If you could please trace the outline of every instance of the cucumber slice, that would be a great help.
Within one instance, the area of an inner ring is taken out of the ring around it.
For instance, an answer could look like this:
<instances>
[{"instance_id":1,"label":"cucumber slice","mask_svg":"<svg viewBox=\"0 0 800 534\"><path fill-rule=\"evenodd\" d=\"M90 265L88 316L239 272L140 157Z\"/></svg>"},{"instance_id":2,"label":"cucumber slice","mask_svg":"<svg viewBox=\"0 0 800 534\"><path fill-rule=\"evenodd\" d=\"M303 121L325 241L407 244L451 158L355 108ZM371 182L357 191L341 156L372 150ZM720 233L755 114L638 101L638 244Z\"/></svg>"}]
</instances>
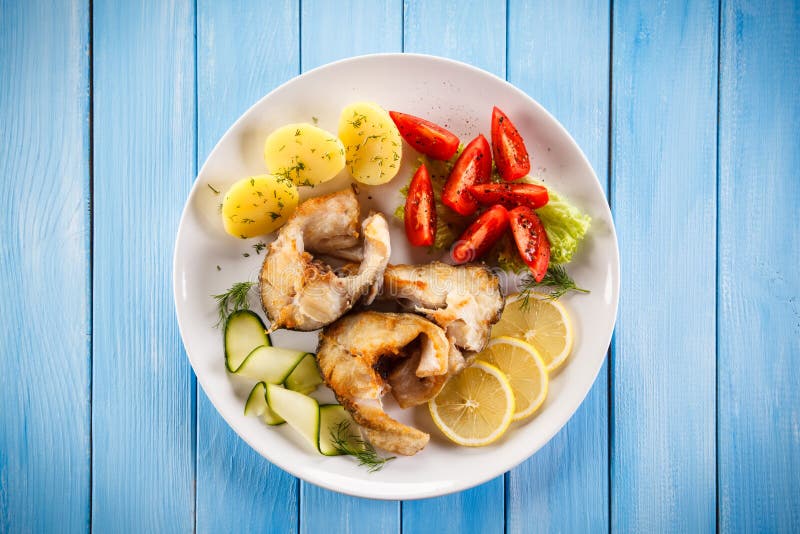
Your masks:
<instances>
[{"instance_id":1,"label":"cucumber slice","mask_svg":"<svg viewBox=\"0 0 800 534\"><path fill-rule=\"evenodd\" d=\"M272 411L267 403L266 394L266 382L259 382L254 387L249 395L245 405L244 414L247 416L256 416L261 418L263 422L269 425L277 425L286 422Z\"/></svg>"},{"instance_id":2,"label":"cucumber slice","mask_svg":"<svg viewBox=\"0 0 800 534\"><path fill-rule=\"evenodd\" d=\"M264 345L270 346L271 342L263 323L257 314L249 310L240 310L231 314L226 321L224 333L225 359L228 371L235 373L250 353L257 347Z\"/></svg>"},{"instance_id":3,"label":"cucumber slice","mask_svg":"<svg viewBox=\"0 0 800 534\"><path fill-rule=\"evenodd\" d=\"M305 438L314 449L318 450L318 443L320 414L318 402L314 399L305 395L286 389L279 385L267 384L267 400L271 409L280 417L286 420L288 424Z\"/></svg>"},{"instance_id":4,"label":"cucumber slice","mask_svg":"<svg viewBox=\"0 0 800 534\"><path fill-rule=\"evenodd\" d=\"M318 449L323 455L330 456L341 455L339 451L334 445L332 438L333 433L342 422L349 422L348 434L353 438L349 440L350 445L355 449L357 445L354 441L358 435L358 427L344 407L337 404L320 406L320 428Z\"/></svg>"},{"instance_id":5,"label":"cucumber slice","mask_svg":"<svg viewBox=\"0 0 800 534\"><path fill-rule=\"evenodd\" d=\"M287 379L296 367L305 357L307 353L300 351L275 347L265 345L256 348L248 355L235 372L236 375L274 384L281 384Z\"/></svg>"},{"instance_id":6,"label":"cucumber slice","mask_svg":"<svg viewBox=\"0 0 800 534\"><path fill-rule=\"evenodd\" d=\"M315 356L307 352L286 379L284 385L289 389L304 394L308 394L316 390L322 381L316 362Z\"/></svg>"}]
</instances>

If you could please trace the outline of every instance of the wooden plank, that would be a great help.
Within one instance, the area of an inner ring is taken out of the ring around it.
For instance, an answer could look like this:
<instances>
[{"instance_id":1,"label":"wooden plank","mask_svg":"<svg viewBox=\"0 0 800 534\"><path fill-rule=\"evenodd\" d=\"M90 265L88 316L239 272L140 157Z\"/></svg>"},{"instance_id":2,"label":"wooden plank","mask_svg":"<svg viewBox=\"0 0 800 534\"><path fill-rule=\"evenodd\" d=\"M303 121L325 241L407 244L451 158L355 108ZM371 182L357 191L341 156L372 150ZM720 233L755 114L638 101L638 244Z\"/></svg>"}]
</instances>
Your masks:
<instances>
[{"instance_id":1,"label":"wooden plank","mask_svg":"<svg viewBox=\"0 0 800 534\"><path fill-rule=\"evenodd\" d=\"M758 3L740 0L723 1L720 59L719 174L718 413L719 459L719 526L721 532L800 532L800 365L800 279L798 275L800 240L796 225L800 196L797 172L800 167L798 81L800 77L800 7L797 2Z\"/></svg>"},{"instance_id":2,"label":"wooden plank","mask_svg":"<svg viewBox=\"0 0 800 534\"><path fill-rule=\"evenodd\" d=\"M200 0L197 4L197 73L198 169L226 130L246 109L271 90L297 74L299 66L298 2L294 0L265 3ZM299 481L263 458L238 437L219 414L203 392L199 389L197 411L196 532L225 532L233 529L244 532L297 532Z\"/></svg>"},{"instance_id":3,"label":"wooden plank","mask_svg":"<svg viewBox=\"0 0 800 534\"><path fill-rule=\"evenodd\" d=\"M403 7L400 0L384 0L380 1L358 0L341 3L328 2L324 0L303 0L301 18L301 64L304 71L344 57L379 52L398 52L402 50L402 21ZM304 533L329 532L377 532L386 533L399 531L399 503L395 501L377 501L346 496L301 482L300 530Z\"/></svg>"},{"instance_id":4,"label":"wooden plank","mask_svg":"<svg viewBox=\"0 0 800 534\"><path fill-rule=\"evenodd\" d=\"M404 51L433 54L460 60L484 69L504 78L506 62L506 5L491 1L459 2L429 2L408 0L406 4L404 26ZM403 532L476 533L503 532L505 498L504 477L500 476L478 487L447 496L404 503L402 511Z\"/></svg>"},{"instance_id":5,"label":"wooden plank","mask_svg":"<svg viewBox=\"0 0 800 534\"><path fill-rule=\"evenodd\" d=\"M611 529L622 532L661 532L714 531L716 526L715 383L716 158L717 64L718 3L709 0L687 3L615 3L613 10L612 107L612 170L611 195L621 251L622 301L612 351Z\"/></svg>"},{"instance_id":6,"label":"wooden plank","mask_svg":"<svg viewBox=\"0 0 800 534\"><path fill-rule=\"evenodd\" d=\"M607 185L608 165L610 6L608 0L574 0L567 2L527 1L510 1L508 47L508 79L538 101L557 117L574 137L590 161L604 189ZM607 367L604 366L587 398L568 424L536 455L509 473L506 507L507 532L529 532L533 524L538 532L606 532L608 528L608 408Z\"/></svg>"},{"instance_id":7,"label":"wooden plank","mask_svg":"<svg viewBox=\"0 0 800 534\"><path fill-rule=\"evenodd\" d=\"M194 3L190 1L121 3L105 0L93 2L94 96L94 254L93 447L92 528L99 533L123 529L136 532L192 531L194 526L194 383L177 328L172 298L171 273L173 244L181 210L195 172Z\"/></svg>"},{"instance_id":8,"label":"wooden plank","mask_svg":"<svg viewBox=\"0 0 800 534\"><path fill-rule=\"evenodd\" d=\"M82 531L89 526L90 442L90 346L91 342L89 112L89 5L86 0L52 3L38 0L27 2L0 2L0 174L4 190L0 198L0 266L0 311L4 324L0 334L0 532Z\"/></svg>"}]
</instances>

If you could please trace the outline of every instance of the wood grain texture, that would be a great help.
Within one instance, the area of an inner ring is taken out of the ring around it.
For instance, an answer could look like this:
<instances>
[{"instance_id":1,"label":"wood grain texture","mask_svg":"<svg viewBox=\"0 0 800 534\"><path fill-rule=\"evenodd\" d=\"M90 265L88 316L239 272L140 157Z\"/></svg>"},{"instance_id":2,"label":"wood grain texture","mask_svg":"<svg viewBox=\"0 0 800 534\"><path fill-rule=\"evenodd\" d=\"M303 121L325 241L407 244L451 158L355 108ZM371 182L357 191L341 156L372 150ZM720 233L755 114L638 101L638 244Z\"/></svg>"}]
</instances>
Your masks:
<instances>
[{"instance_id":1,"label":"wood grain texture","mask_svg":"<svg viewBox=\"0 0 800 534\"><path fill-rule=\"evenodd\" d=\"M506 74L506 4L489 1L461 2L428 2L407 0L405 4L404 27L404 51L434 54L463 61L484 69L504 78ZM459 493L437 498L404 503L402 513L403 532L410 533L427 532L450 533L487 533L504 531L505 488L504 477L500 476L480 486Z\"/></svg>"},{"instance_id":2,"label":"wood grain texture","mask_svg":"<svg viewBox=\"0 0 800 534\"><path fill-rule=\"evenodd\" d=\"M200 0L197 5L197 104L198 168L227 129L246 109L271 90L299 72L299 35L298 4L297 0L263 3L245 1L227 2ZM298 523L298 481L263 458L238 437L216 410L202 391L198 390L197 424L196 511L196 532L296 532Z\"/></svg>"},{"instance_id":3,"label":"wood grain texture","mask_svg":"<svg viewBox=\"0 0 800 534\"><path fill-rule=\"evenodd\" d=\"M344 57L379 52L398 52L402 50L402 24L403 8L400 0L385 0L381 1L361 0L336 3L323 0L303 0L301 18L301 63L304 71ZM384 533L397 532L400 528L400 504L395 501L380 501L351 497L332 492L301 481L300 531L304 533L331 532L366 533L379 532Z\"/></svg>"},{"instance_id":4,"label":"wood grain texture","mask_svg":"<svg viewBox=\"0 0 800 534\"><path fill-rule=\"evenodd\" d=\"M93 441L92 528L98 532L192 532L194 525L194 383L176 325L171 283L172 250L181 209L195 173L194 3L190 1L162 2L119 2L95 0L93 4L94 84L94 260Z\"/></svg>"},{"instance_id":5,"label":"wood grain texture","mask_svg":"<svg viewBox=\"0 0 800 534\"><path fill-rule=\"evenodd\" d=\"M607 185L608 165L610 6L608 0L575 0L560 2L512 0L509 5L508 54L508 80L547 107L575 138L590 161L604 189ZM543 449L508 475L506 509L507 532L529 532L534 524L536 532L606 532L608 528L608 411L607 365L604 365L591 391L571 420Z\"/></svg>"},{"instance_id":6,"label":"wood grain texture","mask_svg":"<svg viewBox=\"0 0 800 534\"><path fill-rule=\"evenodd\" d=\"M719 234L718 351L719 507L720 532L800 532L800 317L800 279L798 275L800 240L796 222L800 205L800 146L797 139L800 128L800 7L797 2L764 3L738 0L722 2L719 140Z\"/></svg>"},{"instance_id":7,"label":"wood grain texture","mask_svg":"<svg viewBox=\"0 0 800 534\"><path fill-rule=\"evenodd\" d=\"M716 150L718 4L713 1L691 2L615 3L613 8L612 169L611 193L621 252L622 298L612 352L611 529L616 532L712 532L716 529L715 382Z\"/></svg>"},{"instance_id":8,"label":"wood grain texture","mask_svg":"<svg viewBox=\"0 0 800 534\"><path fill-rule=\"evenodd\" d=\"M4 322L0 335L0 532L84 531L89 526L90 445L90 320L89 109L88 78L89 6L87 1L60 2L57 6L44 1L0 2L0 174L3 188L0 197L0 315Z\"/></svg>"}]
</instances>

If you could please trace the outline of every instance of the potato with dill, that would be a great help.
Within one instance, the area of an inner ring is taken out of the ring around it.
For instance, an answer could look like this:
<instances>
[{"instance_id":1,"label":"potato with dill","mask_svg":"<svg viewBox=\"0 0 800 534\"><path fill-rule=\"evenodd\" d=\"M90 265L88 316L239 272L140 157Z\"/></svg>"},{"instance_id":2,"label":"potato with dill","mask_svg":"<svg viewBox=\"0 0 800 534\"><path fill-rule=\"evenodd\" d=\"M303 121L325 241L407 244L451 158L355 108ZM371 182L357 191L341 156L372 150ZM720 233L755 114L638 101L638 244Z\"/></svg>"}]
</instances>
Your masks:
<instances>
[{"instance_id":1,"label":"potato with dill","mask_svg":"<svg viewBox=\"0 0 800 534\"><path fill-rule=\"evenodd\" d=\"M297 188L291 179L278 175L260 175L242 179L233 184L226 193L223 200L221 212L225 229L230 235L244 239L271 233L281 226L296 209L299 197Z\"/></svg>"},{"instance_id":2,"label":"potato with dill","mask_svg":"<svg viewBox=\"0 0 800 534\"><path fill-rule=\"evenodd\" d=\"M331 180L345 167L345 152L341 141L334 135L322 129L307 123L295 123L283 126L270 134L266 140L264 148L264 157L268 170L272 173L290 178L298 186L313 186Z\"/></svg>"},{"instance_id":3,"label":"potato with dill","mask_svg":"<svg viewBox=\"0 0 800 534\"><path fill-rule=\"evenodd\" d=\"M399 172L402 149L400 133L386 110L376 104L368 102L356 102L345 107L340 116L339 129L339 137L345 146L346 164L350 173L355 180L368 185L379 185L389 181Z\"/></svg>"}]
</instances>

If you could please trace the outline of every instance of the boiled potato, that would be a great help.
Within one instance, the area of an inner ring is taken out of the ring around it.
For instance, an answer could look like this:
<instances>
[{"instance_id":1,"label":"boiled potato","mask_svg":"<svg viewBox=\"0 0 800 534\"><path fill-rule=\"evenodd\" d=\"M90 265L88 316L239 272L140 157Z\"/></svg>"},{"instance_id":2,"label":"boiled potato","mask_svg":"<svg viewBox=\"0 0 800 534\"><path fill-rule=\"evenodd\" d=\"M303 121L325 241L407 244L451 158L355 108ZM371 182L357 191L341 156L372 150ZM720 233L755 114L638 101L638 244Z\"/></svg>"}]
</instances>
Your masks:
<instances>
[{"instance_id":1,"label":"boiled potato","mask_svg":"<svg viewBox=\"0 0 800 534\"><path fill-rule=\"evenodd\" d=\"M388 113L376 104L368 102L357 102L344 108L341 114L339 124L339 137L344 144L348 170L355 180L366 184L377 185L390 181L399 171L402 149L400 133Z\"/></svg>"},{"instance_id":2,"label":"boiled potato","mask_svg":"<svg viewBox=\"0 0 800 534\"><path fill-rule=\"evenodd\" d=\"M295 210L299 199L297 188L292 181L282 176L274 175L260 175L242 179L233 184L225 195L222 205L222 216L225 229L230 235L244 239L271 233L281 226Z\"/></svg>"},{"instance_id":3,"label":"boiled potato","mask_svg":"<svg viewBox=\"0 0 800 534\"><path fill-rule=\"evenodd\" d=\"M332 134L322 129L307 123L295 123L279 128L269 135L265 143L264 156L268 170L272 173L290 177L297 186L305 185L311 186L331 180L344 168L345 162L344 148L341 141Z\"/></svg>"}]
</instances>

